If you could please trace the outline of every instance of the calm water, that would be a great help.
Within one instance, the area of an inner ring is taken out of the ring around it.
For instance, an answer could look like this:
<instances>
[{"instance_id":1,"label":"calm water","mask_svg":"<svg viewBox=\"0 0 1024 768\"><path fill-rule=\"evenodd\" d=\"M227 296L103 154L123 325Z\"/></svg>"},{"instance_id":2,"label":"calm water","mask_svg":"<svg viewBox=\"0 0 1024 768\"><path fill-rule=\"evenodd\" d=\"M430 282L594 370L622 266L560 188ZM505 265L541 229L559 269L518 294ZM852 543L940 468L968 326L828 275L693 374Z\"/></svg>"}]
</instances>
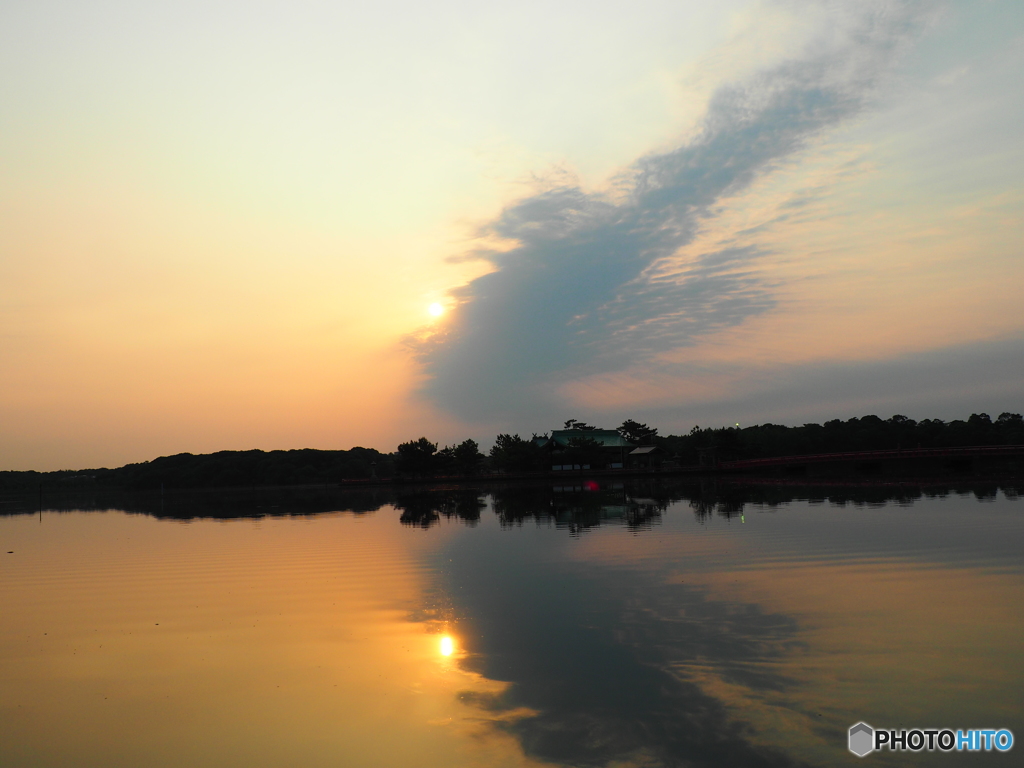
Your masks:
<instances>
[{"instance_id":1,"label":"calm water","mask_svg":"<svg viewBox=\"0 0 1024 768\"><path fill-rule=\"evenodd\" d=\"M846 729L859 720L886 727L1007 727L1024 739L1024 507L1013 488L807 488L727 485L605 487L568 485L493 491L203 494L61 502L66 509L31 513L8 501L0 529L0 766L714 766L865 765L846 751ZM871 754L874 765L1017 765L1023 745L1005 754Z\"/></svg>"}]
</instances>

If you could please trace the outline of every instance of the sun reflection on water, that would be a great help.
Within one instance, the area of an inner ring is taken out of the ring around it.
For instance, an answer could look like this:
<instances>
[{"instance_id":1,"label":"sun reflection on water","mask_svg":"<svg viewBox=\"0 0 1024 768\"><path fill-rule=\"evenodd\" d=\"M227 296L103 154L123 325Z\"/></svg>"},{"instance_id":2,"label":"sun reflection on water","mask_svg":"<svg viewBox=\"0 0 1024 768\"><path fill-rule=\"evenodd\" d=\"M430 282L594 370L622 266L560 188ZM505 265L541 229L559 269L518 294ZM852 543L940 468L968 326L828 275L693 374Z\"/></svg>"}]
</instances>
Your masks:
<instances>
[{"instance_id":1,"label":"sun reflection on water","mask_svg":"<svg viewBox=\"0 0 1024 768\"><path fill-rule=\"evenodd\" d=\"M446 635L441 637L440 642L440 653L444 656L450 656L453 654L455 647L454 639L450 636Z\"/></svg>"}]
</instances>

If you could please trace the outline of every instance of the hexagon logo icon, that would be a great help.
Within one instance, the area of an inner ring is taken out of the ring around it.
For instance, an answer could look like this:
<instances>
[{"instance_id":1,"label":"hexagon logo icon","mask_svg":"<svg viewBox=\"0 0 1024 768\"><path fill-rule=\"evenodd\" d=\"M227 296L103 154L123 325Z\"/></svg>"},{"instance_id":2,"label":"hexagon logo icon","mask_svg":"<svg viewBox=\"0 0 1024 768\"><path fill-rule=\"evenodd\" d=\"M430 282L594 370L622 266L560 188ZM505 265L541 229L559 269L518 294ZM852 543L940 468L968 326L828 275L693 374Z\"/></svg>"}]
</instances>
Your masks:
<instances>
[{"instance_id":1,"label":"hexagon logo icon","mask_svg":"<svg viewBox=\"0 0 1024 768\"><path fill-rule=\"evenodd\" d=\"M851 752L859 757L863 757L873 751L873 735L874 731L872 727L863 722L859 722L849 729L848 747Z\"/></svg>"}]
</instances>

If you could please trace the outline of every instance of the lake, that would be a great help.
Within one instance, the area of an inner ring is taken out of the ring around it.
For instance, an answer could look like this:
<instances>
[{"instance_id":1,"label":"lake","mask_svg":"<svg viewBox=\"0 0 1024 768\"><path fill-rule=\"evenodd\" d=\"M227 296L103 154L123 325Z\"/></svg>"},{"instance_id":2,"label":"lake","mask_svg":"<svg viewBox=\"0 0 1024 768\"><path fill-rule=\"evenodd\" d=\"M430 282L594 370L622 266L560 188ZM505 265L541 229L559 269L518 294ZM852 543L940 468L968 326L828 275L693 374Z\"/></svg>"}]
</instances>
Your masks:
<instances>
[{"instance_id":1,"label":"lake","mask_svg":"<svg viewBox=\"0 0 1024 768\"><path fill-rule=\"evenodd\" d=\"M860 720L879 728L1005 728L1024 736L1024 507L1016 486L996 483L801 486L779 482L612 483L571 477L554 484L491 488L250 491L138 495L7 502L0 519L0 764L8 768L59 766L650 766L1013 765L1024 746L1005 752L874 752L862 762L847 750L847 730Z\"/></svg>"}]
</instances>

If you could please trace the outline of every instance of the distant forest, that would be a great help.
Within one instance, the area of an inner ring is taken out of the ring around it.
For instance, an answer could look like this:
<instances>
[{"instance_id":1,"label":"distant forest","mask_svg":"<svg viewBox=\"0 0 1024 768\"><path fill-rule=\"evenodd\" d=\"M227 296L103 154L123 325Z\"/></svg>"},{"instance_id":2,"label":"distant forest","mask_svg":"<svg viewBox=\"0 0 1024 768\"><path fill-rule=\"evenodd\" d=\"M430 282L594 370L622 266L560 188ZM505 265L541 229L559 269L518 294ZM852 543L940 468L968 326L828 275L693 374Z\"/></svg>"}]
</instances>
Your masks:
<instances>
[{"instance_id":1,"label":"distant forest","mask_svg":"<svg viewBox=\"0 0 1024 768\"><path fill-rule=\"evenodd\" d=\"M516 434L500 434L486 456L472 439L441 448L424 437L401 444L392 454L358 446L349 450L227 451L198 455L185 453L112 469L67 470L52 472L0 472L0 491L30 491L42 486L52 490L99 486L137 489L243 487L330 484L369 479L458 477L491 474L526 474L550 471L551 456L535 442L536 434L526 439ZM898 414L886 420L873 415L794 427L771 424L744 427L694 428L686 435L660 435L657 428L627 419L616 431L633 444L655 446L678 467L697 466L702 452L713 451L720 461L804 454L893 449L933 448L1024 444L1024 420L1019 413L1003 413L994 419L984 413L949 422L929 418L918 422ZM583 460L598 444L586 436L596 428L571 418L565 428L579 433L569 451Z\"/></svg>"}]
</instances>

